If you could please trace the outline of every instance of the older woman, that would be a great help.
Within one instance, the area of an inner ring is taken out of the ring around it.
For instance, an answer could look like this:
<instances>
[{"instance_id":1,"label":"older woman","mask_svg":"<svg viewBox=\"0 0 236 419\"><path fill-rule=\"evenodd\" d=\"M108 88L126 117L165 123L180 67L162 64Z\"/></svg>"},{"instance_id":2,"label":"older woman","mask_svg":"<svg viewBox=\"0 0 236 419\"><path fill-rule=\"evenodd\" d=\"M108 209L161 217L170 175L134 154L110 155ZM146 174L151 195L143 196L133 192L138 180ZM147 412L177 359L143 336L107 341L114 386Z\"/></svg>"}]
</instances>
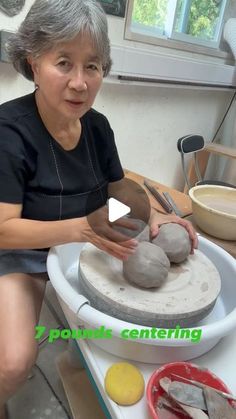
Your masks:
<instances>
[{"instance_id":1,"label":"older woman","mask_svg":"<svg viewBox=\"0 0 236 419\"><path fill-rule=\"evenodd\" d=\"M113 132L106 118L91 108L102 83L102 78L108 74L111 64L106 16L96 0L36 0L17 33L9 42L8 51L14 67L28 79L34 81L36 88L33 93L13 100L0 106L0 298L0 419L5 418L4 405L24 381L37 356L37 344L34 337L36 325L38 321L47 278L46 261L48 247L69 242L90 242L123 261L136 250L137 243L135 239L129 239L111 228L104 205L107 199L109 184L117 182L118 187L122 188L123 172L116 149ZM162 216L152 211L150 221L152 234L157 235L159 225L168 222L178 222L186 227L192 241L192 248L196 247L196 236L190 224L174 216ZM98 234L91 228L86 215L93 213L100 229ZM133 229L129 220L121 220L119 224Z\"/></svg>"}]
</instances>

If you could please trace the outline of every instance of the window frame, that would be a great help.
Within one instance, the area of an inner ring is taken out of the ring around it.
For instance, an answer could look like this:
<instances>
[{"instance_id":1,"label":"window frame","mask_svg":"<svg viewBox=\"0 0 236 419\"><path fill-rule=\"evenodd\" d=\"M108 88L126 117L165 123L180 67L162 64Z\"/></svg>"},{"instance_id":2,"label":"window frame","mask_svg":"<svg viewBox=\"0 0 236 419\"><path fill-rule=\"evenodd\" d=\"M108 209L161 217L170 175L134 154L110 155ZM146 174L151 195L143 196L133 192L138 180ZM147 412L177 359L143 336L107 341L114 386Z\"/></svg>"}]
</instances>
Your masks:
<instances>
[{"instance_id":1,"label":"window frame","mask_svg":"<svg viewBox=\"0 0 236 419\"><path fill-rule=\"evenodd\" d=\"M214 41L198 40L196 43L196 39L190 35L182 34L169 29L170 36L173 38L170 38L162 34L157 28L158 37L152 36L149 30L145 30L140 27L140 32L135 32L131 30L132 18L132 13L134 4L134 0L128 0L127 4L125 24L124 33L124 39L131 41L163 47L183 51L211 56L226 59L231 58L231 54L227 51L220 50L219 47L222 35L224 20L224 15L227 5L228 0L224 0L224 7L222 12L221 10L221 18L219 32L219 38L214 47L210 46L214 43ZM176 4L178 0L173 0ZM188 41L185 40L188 36ZM138 24L134 25L138 27Z\"/></svg>"}]
</instances>

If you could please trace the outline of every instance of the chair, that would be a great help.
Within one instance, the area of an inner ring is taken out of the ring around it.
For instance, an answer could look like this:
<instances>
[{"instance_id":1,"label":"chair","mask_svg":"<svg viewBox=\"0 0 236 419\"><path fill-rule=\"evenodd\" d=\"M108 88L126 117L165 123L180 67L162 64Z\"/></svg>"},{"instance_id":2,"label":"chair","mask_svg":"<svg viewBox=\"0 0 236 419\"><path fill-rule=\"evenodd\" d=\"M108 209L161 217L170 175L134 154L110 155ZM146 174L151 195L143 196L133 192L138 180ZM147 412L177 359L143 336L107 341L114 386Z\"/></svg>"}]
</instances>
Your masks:
<instances>
[{"instance_id":1,"label":"chair","mask_svg":"<svg viewBox=\"0 0 236 419\"><path fill-rule=\"evenodd\" d=\"M231 187L236 188L236 185L235 185L221 181L213 180L203 180L209 159L210 153L225 156L236 159L236 149L219 144L215 143L211 143L205 144L203 137L199 135L195 135L191 134L180 138L177 142L177 148L181 154L181 158L184 175L186 183L185 185L184 192L186 193L192 186L204 184L212 184ZM184 156L190 153L194 153L193 158L190 162L188 169L186 168Z\"/></svg>"}]
</instances>

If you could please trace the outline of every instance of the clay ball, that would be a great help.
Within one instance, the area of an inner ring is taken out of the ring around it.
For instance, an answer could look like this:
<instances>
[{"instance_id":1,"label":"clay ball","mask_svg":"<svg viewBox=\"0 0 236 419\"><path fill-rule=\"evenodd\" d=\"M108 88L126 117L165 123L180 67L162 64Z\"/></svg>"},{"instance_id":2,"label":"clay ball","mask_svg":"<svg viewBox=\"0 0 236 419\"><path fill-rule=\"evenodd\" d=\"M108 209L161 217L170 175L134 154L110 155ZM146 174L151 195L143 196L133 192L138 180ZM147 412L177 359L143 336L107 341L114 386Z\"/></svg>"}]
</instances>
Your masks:
<instances>
[{"instance_id":1,"label":"clay ball","mask_svg":"<svg viewBox=\"0 0 236 419\"><path fill-rule=\"evenodd\" d=\"M140 242L145 241L149 242L150 238L150 230L149 225L148 225L143 221L139 219L135 219L127 217L126 216L127 219L135 224L137 228L136 230L132 230L125 227L118 226L114 225L113 228L114 229L119 232L127 236L127 237L134 238Z\"/></svg>"},{"instance_id":2,"label":"clay ball","mask_svg":"<svg viewBox=\"0 0 236 419\"><path fill-rule=\"evenodd\" d=\"M189 236L187 230L179 224L172 223L168 223L170 224L165 224L161 225L160 230L156 238L152 240L152 243L162 248L171 262L176 263L180 263L184 261L189 255L191 250L191 245Z\"/></svg>"},{"instance_id":3,"label":"clay ball","mask_svg":"<svg viewBox=\"0 0 236 419\"><path fill-rule=\"evenodd\" d=\"M168 271L170 267L170 262L163 250L159 247L148 242L143 242L139 243L139 244L135 254L131 255L128 260L123 262L123 272L125 279L135 284L144 288L160 287L168 276Z\"/></svg>"}]
</instances>

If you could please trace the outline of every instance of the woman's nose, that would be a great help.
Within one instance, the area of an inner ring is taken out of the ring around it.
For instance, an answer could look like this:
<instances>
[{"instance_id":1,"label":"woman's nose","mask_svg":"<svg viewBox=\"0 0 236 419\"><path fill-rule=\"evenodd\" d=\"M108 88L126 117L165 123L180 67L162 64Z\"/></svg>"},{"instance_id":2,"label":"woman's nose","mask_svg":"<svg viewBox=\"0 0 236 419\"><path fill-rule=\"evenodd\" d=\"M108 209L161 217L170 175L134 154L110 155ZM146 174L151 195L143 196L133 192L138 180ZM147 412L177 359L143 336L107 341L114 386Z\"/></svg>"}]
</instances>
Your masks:
<instances>
[{"instance_id":1,"label":"woman's nose","mask_svg":"<svg viewBox=\"0 0 236 419\"><path fill-rule=\"evenodd\" d=\"M79 71L75 71L71 76L69 83L69 87L75 89L79 91L87 90L87 85L84 72L81 70L77 70Z\"/></svg>"}]
</instances>

